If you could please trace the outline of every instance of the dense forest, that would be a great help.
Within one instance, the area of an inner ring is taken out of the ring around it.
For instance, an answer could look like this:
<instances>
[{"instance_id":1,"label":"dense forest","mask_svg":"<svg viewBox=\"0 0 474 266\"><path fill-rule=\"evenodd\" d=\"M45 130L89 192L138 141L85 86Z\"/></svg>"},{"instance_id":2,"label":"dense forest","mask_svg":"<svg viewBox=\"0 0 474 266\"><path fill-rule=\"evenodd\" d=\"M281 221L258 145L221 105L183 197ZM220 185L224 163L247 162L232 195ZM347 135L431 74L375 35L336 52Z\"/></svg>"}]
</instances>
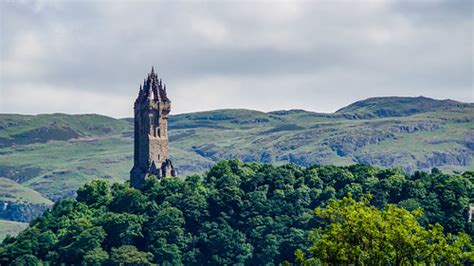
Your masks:
<instances>
[{"instance_id":1,"label":"dense forest","mask_svg":"<svg viewBox=\"0 0 474 266\"><path fill-rule=\"evenodd\" d=\"M425 262L430 263L474 263L471 235L474 231L472 223L468 223L467 207L474 196L474 173L446 174L434 169L429 173L419 171L409 176L399 169L382 169L364 165L356 165L340 167L315 165L307 168L291 165L276 166L258 163L244 163L238 160L220 161L204 175L193 175L186 178L149 179L142 190L130 188L128 184L115 183L111 185L103 180L97 180L85 185L77 191L77 198L60 200L40 217L31 222L29 227L16 237L7 237L0 246L0 264L37 264L43 262L60 262L68 264L173 264L214 265L233 264L262 265L286 262L308 265L315 263L368 263L392 264Z\"/></svg>"}]
</instances>

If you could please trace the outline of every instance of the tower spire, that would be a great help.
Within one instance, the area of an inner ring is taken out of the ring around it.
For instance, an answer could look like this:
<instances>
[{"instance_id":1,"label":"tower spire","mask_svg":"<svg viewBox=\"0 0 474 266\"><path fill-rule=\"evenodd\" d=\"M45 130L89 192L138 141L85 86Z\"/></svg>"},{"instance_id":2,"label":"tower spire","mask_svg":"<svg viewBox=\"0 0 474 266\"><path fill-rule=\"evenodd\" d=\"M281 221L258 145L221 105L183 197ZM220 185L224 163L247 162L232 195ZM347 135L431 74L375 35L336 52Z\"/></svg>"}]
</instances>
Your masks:
<instances>
[{"instance_id":1,"label":"tower spire","mask_svg":"<svg viewBox=\"0 0 474 266\"><path fill-rule=\"evenodd\" d=\"M154 74L154 66L152 66L151 73L152 74Z\"/></svg>"}]
</instances>

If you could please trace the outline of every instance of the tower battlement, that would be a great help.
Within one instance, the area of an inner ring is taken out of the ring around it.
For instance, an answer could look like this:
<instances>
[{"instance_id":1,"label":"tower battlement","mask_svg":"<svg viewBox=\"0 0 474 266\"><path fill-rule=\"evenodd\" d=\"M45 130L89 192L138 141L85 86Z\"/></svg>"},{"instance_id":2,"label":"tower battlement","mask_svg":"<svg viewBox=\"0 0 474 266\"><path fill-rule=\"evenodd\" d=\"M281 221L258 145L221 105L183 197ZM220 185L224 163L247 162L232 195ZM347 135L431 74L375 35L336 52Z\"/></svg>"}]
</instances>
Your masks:
<instances>
[{"instance_id":1,"label":"tower battlement","mask_svg":"<svg viewBox=\"0 0 474 266\"><path fill-rule=\"evenodd\" d=\"M137 188L141 187L145 179L152 175L154 175L160 178L171 176L176 176L176 171L169 158L168 123L168 118L171 108L171 102L167 96L166 86L158 76L152 67L151 71L140 87L138 96L134 104L134 165L131 171L130 181L132 186Z\"/></svg>"}]
</instances>

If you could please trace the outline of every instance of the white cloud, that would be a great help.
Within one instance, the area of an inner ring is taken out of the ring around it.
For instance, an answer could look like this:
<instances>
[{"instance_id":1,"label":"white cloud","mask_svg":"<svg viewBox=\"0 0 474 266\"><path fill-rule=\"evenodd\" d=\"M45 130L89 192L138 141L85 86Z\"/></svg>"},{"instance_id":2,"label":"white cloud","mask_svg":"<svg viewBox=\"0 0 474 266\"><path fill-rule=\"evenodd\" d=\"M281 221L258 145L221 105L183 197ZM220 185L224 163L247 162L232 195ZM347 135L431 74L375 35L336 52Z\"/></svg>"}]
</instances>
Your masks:
<instances>
[{"instance_id":1,"label":"white cloud","mask_svg":"<svg viewBox=\"0 0 474 266\"><path fill-rule=\"evenodd\" d=\"M8 112L27 114L48 113L71 113L75 114L92 113L98 113L111 116L122 117L128 117L133 115L133 102L127 97L115 95L108 93L100 93L100 90L95 90L98 92L86 91L76 88L64 88L52 87L46 84L38 84L20 83L1 92L3 97L0 100L0 107Z\"/></svg>"}]
</instances>

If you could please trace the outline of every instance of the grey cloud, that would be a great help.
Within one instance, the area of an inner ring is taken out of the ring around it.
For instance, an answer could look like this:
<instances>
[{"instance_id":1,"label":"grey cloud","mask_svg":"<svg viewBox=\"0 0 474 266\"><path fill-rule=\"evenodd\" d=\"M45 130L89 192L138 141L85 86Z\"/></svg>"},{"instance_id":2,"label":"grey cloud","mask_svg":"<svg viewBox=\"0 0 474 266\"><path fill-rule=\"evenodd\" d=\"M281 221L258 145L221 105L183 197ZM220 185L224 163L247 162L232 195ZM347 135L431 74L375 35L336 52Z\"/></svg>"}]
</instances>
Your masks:
<instances>
[{"instance_id":1,"label":"grey cloud","mask_svg":"<svg viewBox=\"0 0 474 266\"><path fill-rule=\"evenodd\" d=\"M80 1L26 1L21 3L13 2L2 2L1 55L2 73L0 88L1 95L11 95L13 90L24 85L30 87L38 86L49 92L61 89L61 95L87 91L90 98L97 94L97 103L109 93L119 98L115 108L97 106L90 112L104 112L110 115L121 116L131 114L123 102L132 101L141 80L152 65L158 68L159 73L170 85L170 94L182 97L173 100L177 112L198 110L233 107L260 109L258 101L249 100L248 95L267 95L263 109L304 108L317 111L333 111L350 102L372 96L399 95L417 95L473 101L472 82L472 14L466 1L431 1L341 2L323 1L286 3L264 2L199 2L144 1L140 2ZM28 110L3 96L0 102L0 112L55 112L47 106ZM219 95L218 101L203 96L197 103L184 97L191 89L200 91L200 95ZM84 112L69 106L63 109L70 112ZM290 87L292 94L280 99Z\"/></svg>"},{"instance_id":2,"label":"grey cloud","mask_svg":"<svg viewBox=\"0 0 474 266\"><path fill-rule=\"evenodd\" d=\"M392 6L395 12L397 12L401 15L408 16L416 22L424 24L428 23L445 24L449 24L458 22L461 20L465 20L472 21L473 12L472 14L473 2L466 0L436 1L424 1L421 0L417 1L395 1Z\"/></svg>"}]
</instances>

